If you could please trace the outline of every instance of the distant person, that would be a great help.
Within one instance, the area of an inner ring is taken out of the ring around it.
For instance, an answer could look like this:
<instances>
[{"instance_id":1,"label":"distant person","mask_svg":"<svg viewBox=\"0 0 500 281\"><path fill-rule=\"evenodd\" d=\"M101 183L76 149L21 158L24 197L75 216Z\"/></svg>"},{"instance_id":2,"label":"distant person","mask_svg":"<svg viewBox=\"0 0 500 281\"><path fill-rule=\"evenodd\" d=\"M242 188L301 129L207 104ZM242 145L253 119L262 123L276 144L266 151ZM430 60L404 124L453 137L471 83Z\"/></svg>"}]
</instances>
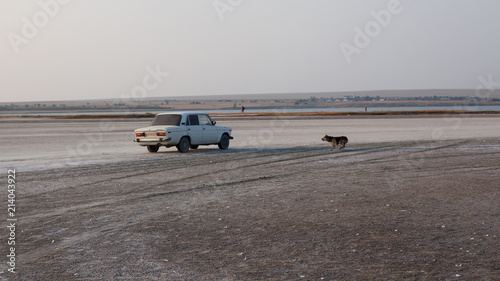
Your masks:
<instances>
[{"instance_id":1,"label":"distant person","mask_svg":"<svg viewBox=\"0 0 500 281\"><path fill-rule=\"evenodd\" d=\"M367 112L367 105L365 105L364 110L365 108L365 112Z\"/></svg>"},{"instance_id":2,"label":"distant person","mask_svg":"<svg viewBox=\"0 0 500 281\"><path fill-rule=\"evenodd\" d=\"M243 105L241 108L241 113L244 113L245 107Z\"/></svg>"}]
</instances>

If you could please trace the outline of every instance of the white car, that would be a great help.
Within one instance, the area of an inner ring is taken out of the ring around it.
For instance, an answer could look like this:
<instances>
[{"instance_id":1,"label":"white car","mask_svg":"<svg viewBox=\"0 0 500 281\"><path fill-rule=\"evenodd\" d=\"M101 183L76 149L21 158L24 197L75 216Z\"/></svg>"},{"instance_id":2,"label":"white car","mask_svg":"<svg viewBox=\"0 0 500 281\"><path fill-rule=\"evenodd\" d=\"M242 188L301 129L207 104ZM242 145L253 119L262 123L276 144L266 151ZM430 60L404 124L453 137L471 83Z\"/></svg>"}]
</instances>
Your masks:
<instances>
[{"instance_id":1,"label":"white car","mask_svg":"<svg viewBox=\"0 0 500 281\"><path fill-rule=\"evenodd\" d=\"M171 147L176 146L179 152L186 153L190 148L195 149L200 145L210 145L217 144L221 150L229 148L229 141L234 138L231 135L232 128L214 125L217 123L211 119L208 114L201 112L173 112L171 113L162 113L155 116L149 127L137 129L135 131L135 141L141 146L146 146L149 152L157 152L160 146Z\"/></svg>"}]
</instances>

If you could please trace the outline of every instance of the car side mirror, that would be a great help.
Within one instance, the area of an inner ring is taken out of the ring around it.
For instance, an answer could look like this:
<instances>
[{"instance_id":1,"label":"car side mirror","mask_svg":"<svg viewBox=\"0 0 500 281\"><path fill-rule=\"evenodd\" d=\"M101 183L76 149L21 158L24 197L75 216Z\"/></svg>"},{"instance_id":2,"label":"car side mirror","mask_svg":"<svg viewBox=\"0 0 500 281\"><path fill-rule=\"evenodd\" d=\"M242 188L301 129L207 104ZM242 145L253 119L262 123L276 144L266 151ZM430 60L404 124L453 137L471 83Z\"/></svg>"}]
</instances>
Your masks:
<instances>
[{"instance_id":1,"label":"car side mirror","mask_svg":"<svg viewBox=\"0 0 500 281\"><path fill-rule=\"evenodd\" d=\"M216 123L216 121L212 121L212 125L215 125Z\"/></svg>"}]
</instances>

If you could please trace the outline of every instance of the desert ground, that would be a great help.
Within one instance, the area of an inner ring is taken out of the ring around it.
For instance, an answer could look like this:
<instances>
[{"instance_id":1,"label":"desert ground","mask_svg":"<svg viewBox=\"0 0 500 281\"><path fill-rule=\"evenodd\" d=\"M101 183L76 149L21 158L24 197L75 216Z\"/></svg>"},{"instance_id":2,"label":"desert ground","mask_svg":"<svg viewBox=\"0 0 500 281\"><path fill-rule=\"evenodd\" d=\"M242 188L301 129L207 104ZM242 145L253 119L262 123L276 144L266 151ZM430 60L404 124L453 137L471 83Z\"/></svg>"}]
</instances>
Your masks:
<instances>
[{"instance_id":1,"label":"desert ground","mask_svg":"<svg viewBox=\"0 0 500 281\"><path fill-rule=\"evenodd\" d=\"M234 139L228 150L221 151L214 145L180 154L172 147L153 154L133 142L133 130L148 125L149 120L139 119L66 120L34 118L1 118L0 155L3 181L4 225L7 225L7 169L16 169L16 274L8 272L9 234L5 226L1 234L0 279L11 280L378 280L500 280L500 117L459 115L395 118L390 116L309 118L305 117L219 118L217 124L232 127ZM320 140L325 134L349 137L346 149L330 151L331 145Z\"/></svg>"}]
</instances>

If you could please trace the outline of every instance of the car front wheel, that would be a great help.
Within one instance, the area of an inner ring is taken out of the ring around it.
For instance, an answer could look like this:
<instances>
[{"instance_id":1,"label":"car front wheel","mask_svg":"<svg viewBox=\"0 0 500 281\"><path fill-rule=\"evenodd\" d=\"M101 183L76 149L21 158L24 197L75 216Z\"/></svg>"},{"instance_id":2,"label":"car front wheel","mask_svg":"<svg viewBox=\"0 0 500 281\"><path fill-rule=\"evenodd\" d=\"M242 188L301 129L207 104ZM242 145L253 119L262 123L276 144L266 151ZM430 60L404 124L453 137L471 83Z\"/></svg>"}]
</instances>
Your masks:
<instances>
[{"instance_id":1,"label":"car front wheel","mask_svg":"<svg viewBox=\"0 0 500 281\"><path fill-rule=\"evenodd\" d=\"M148 151L152 153L154 153L158 151L159 149L159 145L148 145L147 148Z\"/></svg>"},{"instance_id":2,"label":"car front wheel","mask_svg":"<svg viewBox=\"0 0 500 281\"><path fill-rule=\"evenodd\" d=\"M179 152L184 153L188 152L190 146L190 142L188 138L186 137L182 137L177 146L176 146Z\"/></svg>"},{"instance_id":3,"label":"car front wheel","mask_svg":"<svg viewBox=\"0 0 500 281\"><path fill-rule=\"evenodd\" d=\"M227 134L223 134L221 138L219 144L218 142L218 147L223 150L227 149L229 146L229 140L230 140L228 135Z\"/></svg>"}]
</instances>

